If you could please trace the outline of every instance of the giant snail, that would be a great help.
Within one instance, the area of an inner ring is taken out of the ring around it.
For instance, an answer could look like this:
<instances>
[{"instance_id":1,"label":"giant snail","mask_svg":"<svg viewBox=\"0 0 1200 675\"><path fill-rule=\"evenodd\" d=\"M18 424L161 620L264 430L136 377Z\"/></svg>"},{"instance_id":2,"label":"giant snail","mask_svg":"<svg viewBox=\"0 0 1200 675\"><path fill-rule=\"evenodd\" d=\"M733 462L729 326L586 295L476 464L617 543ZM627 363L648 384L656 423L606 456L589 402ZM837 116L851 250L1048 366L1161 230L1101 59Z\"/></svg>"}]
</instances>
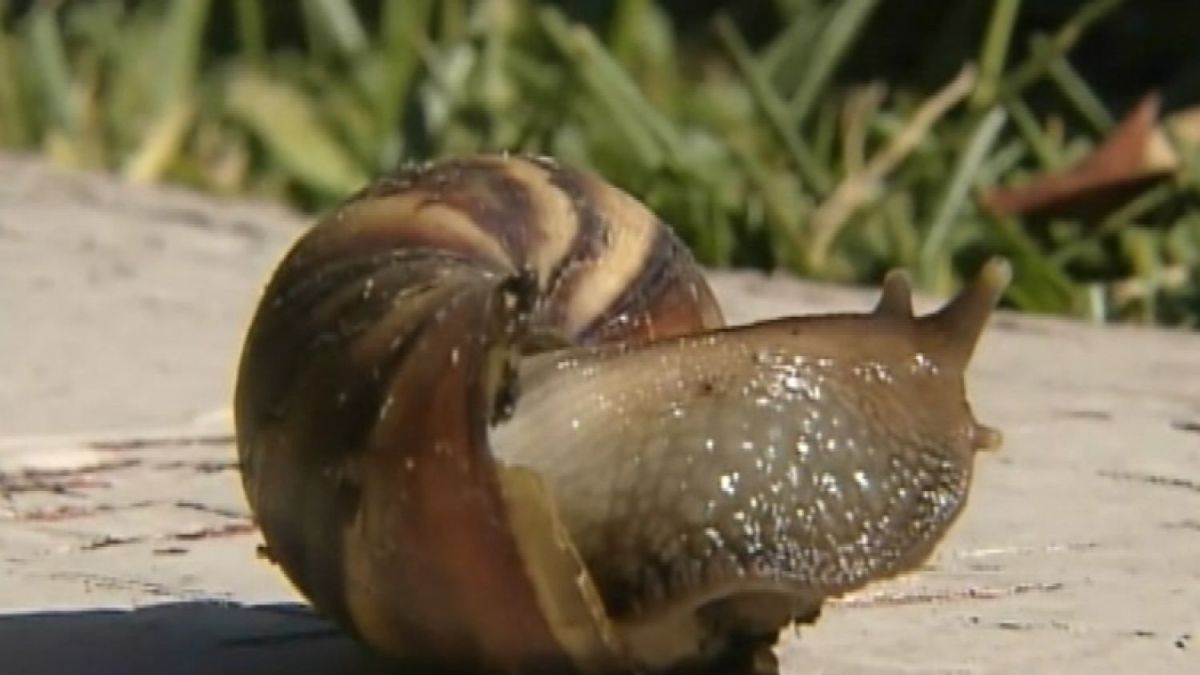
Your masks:
<instances>
[{"instance_id":1,"label":"giant snail","mask_svg":"<svg viewBox=\"0 0 1200 675\"><path fill-rule=\"evenodd\" d=\"M772 670L771 648L783 626L815 619L824 600L921 565L965 505L976 450L997 446L999 434L976 422L965 398L963 371L1011 272L998 258L939 312L914 318L906 276L892 273L873 312L785 318L729 329L691 255L666 225L632 197L592 175L543 158L483 155L412 167L378 180L305 232L271 278L245 341L236 390L236 426L243 483L270 557L318 609L379 650L410 664L473 672L617 673L709 668L727 672Z\"/></svg>"}]
</instances>

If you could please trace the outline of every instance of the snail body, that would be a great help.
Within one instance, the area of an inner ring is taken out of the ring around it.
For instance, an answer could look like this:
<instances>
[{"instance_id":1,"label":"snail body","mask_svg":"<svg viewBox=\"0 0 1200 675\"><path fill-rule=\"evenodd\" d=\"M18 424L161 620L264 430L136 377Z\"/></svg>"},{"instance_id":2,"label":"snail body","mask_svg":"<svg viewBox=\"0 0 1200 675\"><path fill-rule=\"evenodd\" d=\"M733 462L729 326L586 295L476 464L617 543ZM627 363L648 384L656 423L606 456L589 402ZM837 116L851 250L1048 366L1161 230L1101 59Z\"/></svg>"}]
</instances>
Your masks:
<instances>
[{"instance_id":1,"label":"snail body","mask_svg":"<svg viewBox=\"0 0 1200 675\"><path fill-rule=\"evenodd\" d=\"M234 409L244 485L271 557L316 607L380 650L410 663L487 672L621 672L713 667L761 668L781 627L815 618L824 599L915 567L927 557L966 502L975 450L996 445L999 435L976 422L964 397L963 370L1009 274L1003 262L988 263L975 282L937 313L915 319L904 275L889 275L878 307L867 314L789 318L729 329L687 248L641 204L598 178L543 159L480 155L411 169L378 181L317 224L298 241L272 277L246 339Z\"/></svg>"}]
</instances>

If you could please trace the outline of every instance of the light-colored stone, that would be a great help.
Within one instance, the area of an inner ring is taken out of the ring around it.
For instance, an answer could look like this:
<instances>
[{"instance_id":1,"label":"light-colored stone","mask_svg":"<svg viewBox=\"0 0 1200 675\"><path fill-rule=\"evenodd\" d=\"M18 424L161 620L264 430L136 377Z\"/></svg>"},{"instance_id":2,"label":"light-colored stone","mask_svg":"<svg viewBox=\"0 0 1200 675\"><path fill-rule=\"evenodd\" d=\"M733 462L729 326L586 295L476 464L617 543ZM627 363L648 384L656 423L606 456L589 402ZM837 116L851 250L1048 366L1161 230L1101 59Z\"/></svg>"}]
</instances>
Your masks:
<instances>
[{"instance_id":1,"label":"light-colored stone","mask_svg":"<svg viewBox=\"0 0 1200 675\"><path fill-rule=\"evenodd\" d=\"M264 206L217 203L182 191L134 189L104 178L51 172L33 161L0 157L0 388L0 668L3 672L55 675L110 673L372 673L381 666L309 614L277 572L257 558L228 440L230 392L239 341L265 276L301 225L293 215ZM829 606L819 622L786 639L779 650L787 673L1200 673L1200 334L1099 326L1002 314L992 323L969 376L978 418L1006 431L1003 450L981 456L971 504L933 560L919 573L878 585ZM875 292L827 287L747 273L715 273L712 280L733 322L789 313L866 309Z\"/></svg>"}]
</instances>

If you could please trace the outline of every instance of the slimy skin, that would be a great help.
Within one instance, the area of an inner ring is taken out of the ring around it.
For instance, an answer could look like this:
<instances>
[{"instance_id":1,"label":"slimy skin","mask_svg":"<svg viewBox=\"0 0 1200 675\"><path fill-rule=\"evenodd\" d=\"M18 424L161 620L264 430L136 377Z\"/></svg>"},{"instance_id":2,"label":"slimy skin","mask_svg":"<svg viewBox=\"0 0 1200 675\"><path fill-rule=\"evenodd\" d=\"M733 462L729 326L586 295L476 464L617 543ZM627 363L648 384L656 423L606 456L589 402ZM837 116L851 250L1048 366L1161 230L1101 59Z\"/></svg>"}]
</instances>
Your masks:
<instances>
[{"instance_id":1,"label":"slimy skin","mask_svg":"<svg viewBox=\"0 0 1200 675\"><path fill-rule=\"evenodd\" d=\"M237 382L235 418L243 486L271 558L316 608L365 642L411 667L474 673L614 673L692 670L769 672L770 647L787 623L814 620L824 599L920 565L964 506L976 449L997 445L998 434L975 422L965 398L962 372L1010 273L996 260L940 312L914 319L905 277L890 275L874 313L789 318L729 329L692 256L666 225L629 195L597 178L546 159L485 155L408 168L377 181L304 232L270 279L246 337Z\"/></svg>"},{"instance_id":2,"label":"slimy skin","mask_svg":"<svg viewBox=\"0 0 1200 675\"><path fill-rule=\"evenodd\" d=\"M735 638L767 634L816 612L822 599L913 568L923 561L965 504L976 450L997 445L997 433L976 423L964 398L962 372L987 315L1008 279L1008 268L997 260L986 267L973 288L939 314L915 320L908 309L908 285L901 275L890 276L884 300L873 314L786 319L659 342L637 351L613 347L546 355L524 362L521 372L523 394L512 420L497 427L491 440L501 460L532 468L547 482L563 520L617 623L642 631L654 621L692 624L679 650L713 649ZM709 606L735 603L751 599L754 609L722 623L716 635L695 618Z\"/></svg>"}]
</instances>

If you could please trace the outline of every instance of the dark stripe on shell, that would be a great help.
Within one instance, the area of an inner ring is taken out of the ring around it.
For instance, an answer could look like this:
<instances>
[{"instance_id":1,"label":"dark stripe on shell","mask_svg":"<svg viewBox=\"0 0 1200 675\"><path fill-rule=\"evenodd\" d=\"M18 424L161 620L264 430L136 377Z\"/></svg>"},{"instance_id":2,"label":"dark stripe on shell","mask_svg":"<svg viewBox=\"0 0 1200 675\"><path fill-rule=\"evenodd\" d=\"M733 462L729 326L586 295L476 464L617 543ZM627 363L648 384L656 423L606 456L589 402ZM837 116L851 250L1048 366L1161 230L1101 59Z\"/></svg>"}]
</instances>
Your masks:
<instances>
[{"instance_id":1,"label":"dark stripe on shell","mask_svg":"<svg viewBox=\"0 0 1200 675\"><path fill-rule=\"evenodd\" d=\"M407 192L426 193L426 204L441 204L461 212L479 228L500 243L517 269L524 267L529 252L540 245L540 232L533 220L537 217L529 195L530 186L510 173L505 160L485 156L453 160L438 164L406 167L392 175L380 179L349 201L353 202L368 198L390 197Z\"/></svg>"},{"instance_id":2,"label":"dark stripe on shell","mask_svg":"<svg viewBox=\"0 0 1200 675\"><path fill-rule=\"evenodd\" d=\"M554 165L547 169L551 174L551 182L569 197L577 224L576 234L566 254L548 275L542 315L542 322L559 328L565 324L566 310L577 285L586 275L590 267L607 252L610 222L595 207L595 202L592 196L589 177L581 172Z\"/></svg>"},{"instance_id":3,"label":"dark stripe on shell","mask_svg":"<svg viewBox=\"0 0 1200 675\"><path fill-rule=\"evenodd\" d=\"M690 263L690 257L673 234L664 223L659 223L655 237L636 275L626 282L620 295L615 298L611 305L598 315L580 332L585 341L601 341L612 333L614 327L623 332L636 331L649 315L653 315L656 306L679 280L679 265Z\"/></svg>"}]
</instances>

